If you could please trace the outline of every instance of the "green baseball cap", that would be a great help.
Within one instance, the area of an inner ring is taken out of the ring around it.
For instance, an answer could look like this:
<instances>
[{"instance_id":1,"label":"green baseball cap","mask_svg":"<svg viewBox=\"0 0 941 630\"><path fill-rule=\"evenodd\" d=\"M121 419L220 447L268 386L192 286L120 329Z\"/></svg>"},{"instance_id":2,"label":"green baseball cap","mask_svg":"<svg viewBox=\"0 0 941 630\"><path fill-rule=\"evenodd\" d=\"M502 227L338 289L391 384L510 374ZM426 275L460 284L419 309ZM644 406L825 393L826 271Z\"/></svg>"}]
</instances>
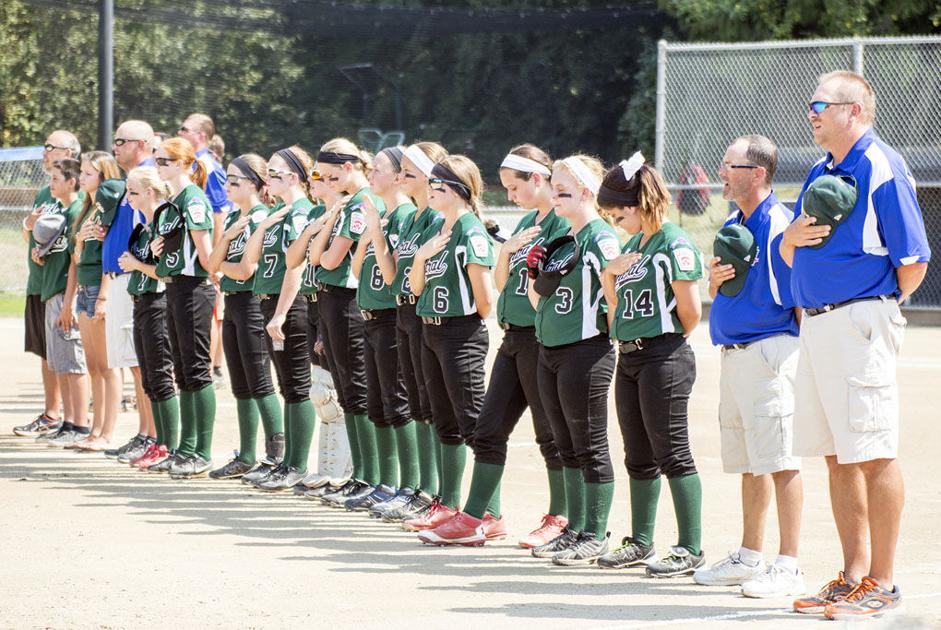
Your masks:
<instances>
[{"instance_id":1,"label":"green baseball cap","mask_svg":"<svg viewBox=\"0 0 941 630\"><path fill-rule=\"evenodd\" d=\"M802 200L802 213L817 219L815 225L820 226L826 225L831 227L830 234L823 239L821 243L810 247L818 249L825 245L837 227L847 220L855 205L858 193L855 179L849 176L822 175L813 181L804 193Z\"/></svg>"},{"instance_id":2,"label":"green baseball cap","mask_svg":"<svg viewBox=\"0 0 941 630\"><path fill-rule=\"evenodd\" d=\"M732 265L736 275L720 285L719 292L728 297L735 297L744 287L748 272L755 261L757 254L757 244L751 231L739 222L724 227L718 232L713 245L713 254L720 259L720 263Z\"/></svg>"},{"instance_id":3,"label":"green baseball cap","mask_svg":"<svg viewBox=\"0 0 941 630\"><path fill-rule=\"evenodd\" d=\"M97 211L105 224L110 224L114 217L119 206L124 198L126 189L126 185L124 181L120 179L109 179L100 183L95 195L95 202Z\"/></svg>"}]
</instances>

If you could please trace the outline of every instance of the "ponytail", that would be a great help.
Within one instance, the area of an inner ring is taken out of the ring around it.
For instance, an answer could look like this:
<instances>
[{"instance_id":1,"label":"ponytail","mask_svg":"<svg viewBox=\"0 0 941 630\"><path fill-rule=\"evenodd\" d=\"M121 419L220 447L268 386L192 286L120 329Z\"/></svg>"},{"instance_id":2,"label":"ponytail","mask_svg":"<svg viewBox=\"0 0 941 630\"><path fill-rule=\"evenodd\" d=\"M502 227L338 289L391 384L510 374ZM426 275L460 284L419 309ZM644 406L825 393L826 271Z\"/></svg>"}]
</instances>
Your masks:
<instances>
[{"instance_id":1,"label":"ponytail","mask_svg":"<svg viewBox=\"0 0 941 630\"><path fill-rule=\"evenodd\" d=\"M204 189L208 178L208 174L205 166L198 158L195 162L194 170L190 177L191 180L198 186Z\"/></svg>"}]
</instances>

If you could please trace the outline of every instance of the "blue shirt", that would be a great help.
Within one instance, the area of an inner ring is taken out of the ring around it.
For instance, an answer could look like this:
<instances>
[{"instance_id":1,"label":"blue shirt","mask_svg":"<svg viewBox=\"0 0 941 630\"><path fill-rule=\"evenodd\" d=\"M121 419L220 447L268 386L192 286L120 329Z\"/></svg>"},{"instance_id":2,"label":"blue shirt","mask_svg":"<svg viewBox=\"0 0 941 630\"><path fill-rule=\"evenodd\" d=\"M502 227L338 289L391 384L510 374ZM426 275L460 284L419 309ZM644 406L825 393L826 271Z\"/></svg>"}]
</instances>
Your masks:
<instances>
[{"instance_id":1,"label":"blue shirt","mask_svg":"<svg viewBox=\"0 0 941 630\"><path fill-rule=\"evenodd\" d=\"M903 159L869 130L856 143L839 165L833 165L833 156L829 153L811 169L795 207L795 216L800 216L804 191L816 178L824 174L851 175L857 181L858 193L857 201L849 217L834 229L827 244L821 248L797 247L793 261L791 287L795 303L804 308L814 308L858 298L890 294L900 295L895 269L900 266L929 261L930 252L921 210L917 202L914 179Z\"/></svg>"},{"instance_id":2,"label":"blue shirt","mask_svg":"<svg viewBox=\"0 0 941 630\"><path fill-rule=\"evenodd\" d=\"M196 152L197 159L203 164L207 172L207 179L204 190L215 213L228 212L230 207L225 186L226 180L226 173L222 166L214 159L207 147Z\"/></svg>"},{"instance_id":3,"label":"blue shirt","mask_svg":"<svg viewBox=\"0 0 941 630\"><path fill-rule=\"evenodd\" d=\"M128 241L135 226L143 221L143 217L131 207L125 195L117 209L115 217L103 241L102 254L102 273L112 273L121 274L125 273L120 267L117 262L121 255L128 251ZM154 166L155 162L150 157L141 162L138 166Z\"/></svg>"},{"instance_id":4,"label":"blue shirt","mask_svg":"<svg viewBox=\"0 0 941 630\"><path fill-rule=\"evenodd\" d=\"M718 292L711 308L709 319L710 332L713 343L717 345L727 345L752 342L779 334L798 335L799 329L793 308L794 304L790 289L791 271L781 256L779 247L784 231L794 218L792 212L783 205L772 191L756 208L748 218L744 219L741 211L734 212L722 227L740 222L753 234L757 247L757 253L748 272L742 289L736 296L730 297Z\"/></svg>"}]
</instances>

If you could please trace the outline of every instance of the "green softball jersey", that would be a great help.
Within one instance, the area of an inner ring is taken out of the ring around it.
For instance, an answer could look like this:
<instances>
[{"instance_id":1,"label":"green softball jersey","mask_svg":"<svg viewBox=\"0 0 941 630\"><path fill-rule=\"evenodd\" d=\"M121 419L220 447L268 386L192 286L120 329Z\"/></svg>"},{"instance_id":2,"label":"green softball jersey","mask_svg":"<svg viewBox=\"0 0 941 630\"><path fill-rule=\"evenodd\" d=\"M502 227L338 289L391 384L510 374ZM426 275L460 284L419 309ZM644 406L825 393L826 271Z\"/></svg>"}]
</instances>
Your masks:
<instances>
[{"instance_id":1,"label":"green softball jersey","mask_svg":"<svg viewBox=\"0 0 941 630\"><path fill-rule=\"evenodd\" d=\"M127 290L130 295L134 296L138 296L151 293L158 293L164 290L163 284L144 273L135 269L130 273ZM153 225L145 225L145 229L138 235L137 245L141 251L148 251L150 244L156 236L153 230Z\"/></svg>"},{"instance_id":2,"label":"green softball jersey","mask_svg":"<svg viewBox=\"0 0 941 630\"><path fill-rule=\"evenodd\" d=\"M308 198L302 197L293 203L290 210L279 223L272 226L266 231L263 243L263 248L254 277L252 290L255 294L264 295L271 295L280 294L287 266L285 255L291 243L298 238L308 224L308 216L314 205ZM279 210L276 206L271 212Z\"/></svg>"},{"instance_id":3,"label":"green softball jersey","mask_svg":"<svg viewBox=\"0 0 941 630\"><path fill-rule=\"evenodd\" d=\"M208 231L211 236L213 229L213 217L211 205L203 190L194 184L189 184L171 201L179 209L184 221L183 235L179 250L171 252L164 250L157 265L157 276L162 277L182 275L204 278L209 276L207 272L198 261L198 253L190 231ZM164 228L172 220L169 211L165 211L158 226L158 234L162 234Z\"/></svg>"},{"instance_id":4,"label":"green softball jersey","mask_svg":"<svg viewBox=\"0 0 941 630\"><path fill-rule=\"evenodd\" d=\"M416 311L419 316L459 317L474 314L477 310L467 266L473 263L491 268L495 262L492 241L480 219L474 213L468 212L457 219L453 226L448 243L444 249L425 263L425 285L418 299ZM437 231L426 234L427 239L436 236Z\"/></svg>"},{"instance_id":5,"label":"green softball jersey","mask_svg":"<svg viewBox=\"0 0 941 630\"><path fill-rule=\"evenodd\" d=\"M27 258L28 274L26 291L28 295L41 295L42 290L43 272L43 266L37 265L32 259L32 251L37 245L33 237L32 232L29 232L29 244L27 252ZM59 213L63 210L61 204L52 196L48 186L44 186L37 194L34 199L32 207L34 210L38 209L42 214ZM84 192L80 192L80 199L84 199Z\"/></svg>"},{"instance_id":6,"label":"green softball jersey","mask_svg":"<svg viewBox=\"0 0 941 630\"><path fill-rule=\"evenodd\" d=\"M620 244L613 228L601 218L588 222L575 236L575 241L557 250L549 261L544 264L544 268L551 269L576 256L577 260L576 266L562 278L559 286L551 296L541 298L536 309L535 324L537 338L543 346L552 347L573 343L594 337L607 331L605 306L600 275L609 262L620 254Z\"/></svg>"},{"instance_id":7,"label":"green softball jersey","mask_svg":"<svg viewBox=\"0 0 941 630\"><path fill-rule=\"evenodd\" d=\"M269 214L269 208L260 203L248 211L249 221L240 234L229 242L226 254L225 261L231 263L236 264L241 261L247 241L252 234ZM220 284L220 291L231 293L236 292L252 291L253 285L253 277L246 280L235 280L223 274ZM225 219L223 230L227 230L242 217L241 211L237 210L228 213Z\"/></svg>"},{"instance_id":8,"label":"green softball jersey","mask_svg":"<svg viewBox=\"0 0 941 630\"><path fill-rule=\"evenodd\" d=\"M507 281L498 298L497 315L499 323L527 327L534 326L535 312L528 298L528 288L529 280L526 259L530 249L535 245L544 246L557 237L565 234L571 229L568 221L558 216L553 208L538 225L541 231L531 242L510 255ZM513 233L514 235L536 225L538 210L533 210L520 220Z\"/></svg>"},{"instance_id":9,"label":"green softball jersey","mask_svg":"<svg viewBox=\"0 0 941 630\"><path fill-rule=\"evenodd\" d=\"M677 225L667 222L641 246L642 233L633 236L624 247L623 253L639 252L643 257L627 271L616 278L615 285L617 300L611 337L618 340L630 340L653 337L666 333L684 333L683 327L676 313L676 300L671 283L678 280L695 281L703 277L703 266L701 253L688 235Z\"/></svg>"},{"instance_id":10,"label":"green softball jersey","mask_svg":"<svg viewBox=\"0 0 941 630\"><path fill-rule=\"evenodd\" d=\"M397 265L396 276L392 287L393 295L412 296L409 280L409 274L411 270L414 257L421 244L426 240L425 235L430 232L438 233L444 221L443 215L428 207L419 213L417 210L404 220L399 231L399 240L396 247Z\"/></svg>"},{"instance_id":11,"label":"green softball jersey","mask_svg":"<svg viewBox=\"0 0 941 630\"><path fill-rule=\"evenodd\" d=\"M380 213L385 213L385 205L382 199L373 193L368 187L364 187L355 193L346 205L340 212L327 243L328 249L337 237L346 237L356 243L364 232L366 225L365 216L361 208L362 198L368 195ZM316 280L321 283L339 287L356 288L358 283L351 271L351 261L355 250L351 247L344 259L335 269L327 270L322 267L317 271Z\"/></svg>"},{"instance_id":12,"label":"green softball jersey","mask_svg":"<svg viewBox=\"0 0 941 630\"><path fill-rule=\"evenodd\" d=\"M304 271L302 277L302 283L298 293L306 295L316 294L319 288L319 286L316 278L317 268L311 265L308 260L305 264ZM322 204L318 204L312 208L308 216L308 224L320 217L326 212L326 206Z\"/></svg>"},{"instance_id":13,"label":"green softball jersey","mask_svg":"<svg viewBox=\"0 0 941 630\"><path fill-rule=\"evenodd\" d=\"M392 286L386 284L374 252L374 245L372 241L368 246L362 265L357 292L357 303L360 308L366 310L374 310L394 308L396 304ZM405 203L398 206L391 212L387 211L382 215L384 221L383 232L390 251L394 251L399 241L401 230L404 224L414 213L417 209L413 203Z\"/></svg>"},{"instance_id":14,"label":"green softball jersey","mask_svg":"<svg viewBox=\"0 0 941 630\"><path fill-rule=\"evenodd\" d=\"M68 274L73 248L70 242L73 229L73 223L81 211L84 202L80 197L61 212L66 216L66 231L60 235L44 258L44 264L42 268L42 277L40 293L43 302L66 290Z\"/></svg>"},{"instance_id":15,"label":"green softball jersey","mask_svg":"<svg viewBox=\"0 0 941 630\"><path fill-rule=\"evenodd\" d=\"M99 286L101 282L103 241L93 238L88 238L84 242L77 266L77 284L84 286ZM90 221L98 226L109 227L117 214L118 204L114 204L108 209L103 208L102 204L96 199L76 230L75 234L77 239L82 226Z\"/></svg>"}]
</instances>

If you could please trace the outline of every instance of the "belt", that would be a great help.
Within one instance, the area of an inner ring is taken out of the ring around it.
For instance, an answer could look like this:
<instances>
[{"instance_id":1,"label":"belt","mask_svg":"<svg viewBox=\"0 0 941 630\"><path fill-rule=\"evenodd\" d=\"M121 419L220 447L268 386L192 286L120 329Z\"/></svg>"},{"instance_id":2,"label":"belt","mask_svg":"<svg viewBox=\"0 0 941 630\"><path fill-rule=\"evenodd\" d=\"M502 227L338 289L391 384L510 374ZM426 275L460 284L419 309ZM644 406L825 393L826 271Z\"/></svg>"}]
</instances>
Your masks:
<instances>
[{"instance_id":1,"label":"belt","mask_svg":"<svg viewBox=\"0 0 941 630\"><path fill-rule=\"evenodd\" d=\"M502 322L499 324L502 329L506 331L523 332L534 332L535 328L534 326L520 326L504 322Z\"/></svg>"},{"instance_id":2,"label":"belt","mask_svg":"<svg viewBox=\"0 0 941 630\"><path fill-rule=\"evenodd\" d=\"M417 300L417 296L413 294L406 295L397 295L395 299L396 299L396 305L401 306L407 304L412 305L416 304Z\"/></svg>"},{"instance_id":3,"label":"belt","mask_svg":"<svg viewBox=\"0 0 941 630\"><path fill-rule=\"evenodd\" d=\"M158 277L158 281L162 282L165 284L169 284L173 282L173 276L168 276L164 277Z\"/></svg>"},{"instance_id":4,"label":"belt","mask_svg":"<svg viewBox=\"0 0 941 630\"><path fill-rule=\"evenodd\" d=\"M472 318L477 320L478 322L482 321L477 313L472 315L448 317L433 316L435 317L423 316L421 317L423 324L427 325L438 326L461 322L462 321L470 321Z\"/></svg>"},{"instance_id":5,"label":"belt","mask_svg":"<svg viewBox=\"0 0 941 630\"><path fill-rule=\"evenodd\" d=\"M336 293L345 292L351 292L355 293L356 289L352 288L335 286L335 285L322 284L320 287L320 290L326 292L338 292Z\"/></svg>"},{"instance_id":6,"label":"belt","mask_svg":"<svg viewBox=\"0 0 941 630\"><path fill-rule=\"evenodd\" d=\"M261 300L268 300L273 298L277 298L280 294L257 294L257 297Z\"/></svg>"},{"instance_id":7,"label":"belt","mask_svg":"<svg viewBox=\"0 0 941 630\"><path fill-rule=\"evenodd\" d=\"M894 295L885 295L861 297L830 304L826 304L818 308L808 308L804 309L804 313L811 317L829 312L847 305L858 302L894 299Z\"/></svg>"},{"instance_id":8,"label":"belt","mask_svg":"<svg viewBox=\"0 0 941 630\"><path fill-rule=\"evenodd\" d=\"M648 338L639 338L631 340L620 341L619 347L621 354L626 354L645 349L662 341L675 337L679 333L665 333L660 335Z\"/></svg>"},{"instance_id":9,"label":"belt","mask_svg":"<svg viewBox=\"0 0 941 630\"><path fill-rule=\"evenodd\" d=\"M745 349L755 342L746 342L744 343L738 343L721 345L721 350L740 350Z\"/></svg>"},{"instance_id":10,"label":"belt","mask_svg":"<svg viewBox=\"0 0 941 630\"><path fill-rule=\"evenodd\" d=\"M126 272L107 272L108 277L112 279L116 278L120 276L127 275Z\"/></svg>"},{"instance_id":11,"label":"belt","mask_svg":"<svg viewBox=\"0 0 941 630\"><path fill-rule=\"evenodd\" d=\"M315 303L319 300L318 299L317 293L314 293L310 294L304 294L304 299L309 302L311 303Z\"/></svg>"},{"instance_id":12,"label":"belt","mask_svg":"<svg viewBox=\"0 0 941 630\"><path fill-rule=\"evenodd\" d=\"M231 296L243 294L248 293L250 293L250 290L244 290L242 291L224 291L223 294L225 296Z\"/></svg>"},{"instance_id":13,"label":"belt","mask_svg":"<svg viewBox=\"0 0 941 630\"><path fill-rule=\"evenodd\" d=\"M383 309L367 310L361 309L361 313L364 321L369 321L376 320L382 317L387 316L394 316L394 309L388 308L390 309Z\"/></svg>"}]
</instances>

